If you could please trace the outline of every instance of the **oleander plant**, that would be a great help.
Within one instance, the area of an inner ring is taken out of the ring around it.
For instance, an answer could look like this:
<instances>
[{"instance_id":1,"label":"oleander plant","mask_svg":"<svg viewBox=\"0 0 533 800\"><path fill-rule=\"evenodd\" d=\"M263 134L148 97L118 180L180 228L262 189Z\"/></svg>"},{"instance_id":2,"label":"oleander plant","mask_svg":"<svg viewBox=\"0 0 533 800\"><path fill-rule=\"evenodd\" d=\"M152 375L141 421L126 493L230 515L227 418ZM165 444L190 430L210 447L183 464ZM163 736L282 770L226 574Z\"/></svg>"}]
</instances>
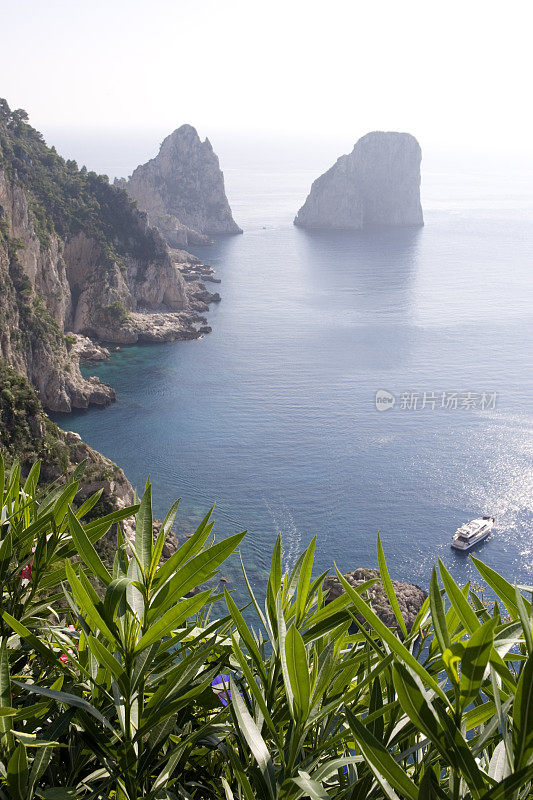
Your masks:
<instances>
[{"instance_id":1,"label":"oleander plant","mask_svg":"<svg viewBox=\"0 0 533 800\"><path fill-rule=\"evenodd\" d=\"M532 587L515 587L480 560L471 559L496 602L487 603L477 587L459 586L440 561L431 574L429 595L409 630L401 614L379 537L377 553L381 579L398 625L388 628L372 608L367 592L375 578L354 588L336 570L345 592L330 603L321 588L326 574L315 574L313 540L290 572L284 572L281 539L276 540L266 587L252 587L243 564L243 582L250 600L243 609L215 579L220 567L239 548L244 532L216 541L210 513L168 560L162 560L163 546L179 509L176 501L154 535L150 481L137 504L100 518L93 516L99 493L77 504L82 467L62 486L40 487L38 462L24 480L16 463L7 472L0 456L0 800L71 800L208 800L364 800L525 800L533 797L533 644ZM114 564L105 564L97 552L99 539L116 535ZM124 538L120 522L135 516L135 538Z\"/></svg>"}]
</instances>

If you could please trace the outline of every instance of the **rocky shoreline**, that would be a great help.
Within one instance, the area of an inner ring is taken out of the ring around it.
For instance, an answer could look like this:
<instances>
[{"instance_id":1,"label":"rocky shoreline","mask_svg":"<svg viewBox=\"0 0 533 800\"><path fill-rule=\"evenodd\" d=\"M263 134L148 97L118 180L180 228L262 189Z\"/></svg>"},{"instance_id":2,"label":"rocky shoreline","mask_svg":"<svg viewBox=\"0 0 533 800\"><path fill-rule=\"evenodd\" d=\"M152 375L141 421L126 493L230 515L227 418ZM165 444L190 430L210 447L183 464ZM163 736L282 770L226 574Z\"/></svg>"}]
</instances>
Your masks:
<instances>
[{"instance_id":1,"label":"rocky shoreline","mask_svg":"<svg viewBox=\"0 0 533 800\"><path fill-rule=\"evenodd\" d=\"M376 578L377 582L366 591L363 596L370 602L375 613L389 628L394 628L401 637L402 633L386 594L378 569L366 568L359 568L343 576L352 587L356 588L366 581ZM410 630L428 594L420 586L400 581L393 580L392 584L397 598L401 613L408 631ZM323 587L327 603L331 602L344 593L344 589L336 575L328 575L324 581ZM364 622L359 616L357 621Z\"/></svg>"},{"instance_id":2,"label":"rocky shoreline","mask_svg":"<svg viewBox=\"0 0 533 800\"><path fill-rule=\"evenodd\" d=\"M154 310L147 307L128 312L121 325L107 331L104 336L96 337L87 336L80 333L67 332L67 336L71 339L70 354L73 368L79 370L79 362L100 362L109 358L113 349L119 349L119 345L130 345L138 343L164 343L197 339L208 333L212 330L203 314L208 311L211 303L220 302L221 298L219 292L209 292L203 282L221 283L220 279L216 277L214 269L186 251L171 250L171 258L186 284L191 310L184 311ZM87 380L93 389L94 404L106 405L116 400L113 388L93 376Z\"/></svg>"}]
</instances>

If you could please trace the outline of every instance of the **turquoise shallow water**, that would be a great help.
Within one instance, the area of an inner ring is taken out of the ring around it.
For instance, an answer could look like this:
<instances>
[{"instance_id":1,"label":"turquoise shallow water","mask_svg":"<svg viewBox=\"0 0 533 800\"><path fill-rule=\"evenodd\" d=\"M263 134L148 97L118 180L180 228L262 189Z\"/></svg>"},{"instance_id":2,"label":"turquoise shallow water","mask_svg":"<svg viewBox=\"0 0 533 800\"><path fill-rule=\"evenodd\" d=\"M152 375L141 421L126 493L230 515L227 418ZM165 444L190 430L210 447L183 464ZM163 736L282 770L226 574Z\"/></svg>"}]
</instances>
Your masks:
<instances>
[{"instance_id":1,"label":"turquoise shallow water","mask_svg":"<svg viewBox=\"0 0 533 800\"><path fill-rule=\"evenodd\" d=\"M195 342L125 348L109 362L87 370L114 385L119 399L111 408L74 414L57 420L120 464L138 488L151 472L157 513L162 514L176 497L182 497L181 532L186 532L215 500L218 535L249 529L242 551L255 583L263 577L277 530L282 532L287 564L317 534L317 568L326 569L335 561L343 570L376 565L375 536L380 530L393 576L427 585L432 562L440 556L461 582L475 574L467 558L450 550L450 538L459 524L483 512L497 517L495 534L475 553L514 581L533 582L533 560L531 468L531 320L528 303L533 252L533 219L527 194L503 194L504 183L466 182L454 200L441 176L428 179L424 229L330 234L304 232L290 223L308 184L309 175L233 169L226 174L235 217L245 228L245 236L222 239L196 253L218 270L222 302L208 314L213 333ZM382 414L375 409L374 396L382 388L397 396L395 408ZM442 393L460 392L458 408L440 408ZM497 393L496 407L481 409L481 394ZM232 583L239 584L236 563L225 570ZM436 403L422 408L423 393L435 393ZM466 392L471 392L475 408L460 408ZM406 393L417 408L402 408L402 394Z\"/></svg>"}]
</instances>

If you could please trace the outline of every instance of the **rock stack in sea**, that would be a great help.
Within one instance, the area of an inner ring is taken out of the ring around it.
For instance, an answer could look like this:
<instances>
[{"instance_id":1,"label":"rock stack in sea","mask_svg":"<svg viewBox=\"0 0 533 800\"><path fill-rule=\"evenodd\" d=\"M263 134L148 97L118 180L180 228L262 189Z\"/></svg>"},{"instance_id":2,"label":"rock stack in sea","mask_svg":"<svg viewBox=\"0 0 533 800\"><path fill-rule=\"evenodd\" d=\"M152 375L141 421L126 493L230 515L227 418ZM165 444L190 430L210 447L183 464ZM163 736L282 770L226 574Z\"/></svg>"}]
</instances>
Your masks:
<instances>
[{"instance_id":1,"label":"rock stack in sea","mask_svg":"<svg viewBox=\"0 0 533 800\"><path fill-rule=\"evenodd\" d=\"M377 616L390 628L395 628L400 634L400 629L380 578L379 570L368 568L358 568L352 572L346 573L344 577L350 585L355 588L364 582L373 579L378 579L377 583L367 589L363 596L371 605ZM426 592L417 585L398 581L392 581L393 586L403 619L409 632L421 607L427 596ZM324 579L323 588L326 598L326 602L330 602L343 594L344 589L337 576L329 575Z\"/></svg>"},{"instance_id":2,"label":"rock stack in sea","mask_svg":"<svg viewBox=\"0 0 533 800\"><path fill-rule=\"evenodd\" d=\"M219 161L208 139L202 142L195 128L189 125L183 125L163 140L157 157L136 168L129 180L122 182L128 193L148 215L150 222L158 228L169 245L175 247L208 243L210 235L223 234L237 234L243 232L235 222L225 193L224 178L219 166Z\"/></svg>"},{"instance_id":3,"label":"rock stack in sea","mask_svg":"<svg viewBox=\"0 0 533 800\"><path fill-rule=\"evenodd\" d=\"M420 177L421 149L416 139L411 134L394 132L371 132L359 139L350 154L341 156L330 169L314 181L306 201L299 211L294 221L295 225L307 228L328 229L363 229L369 227L392 226L408 227L424 225L420 196Z\"/></svg>"}]
</instances>

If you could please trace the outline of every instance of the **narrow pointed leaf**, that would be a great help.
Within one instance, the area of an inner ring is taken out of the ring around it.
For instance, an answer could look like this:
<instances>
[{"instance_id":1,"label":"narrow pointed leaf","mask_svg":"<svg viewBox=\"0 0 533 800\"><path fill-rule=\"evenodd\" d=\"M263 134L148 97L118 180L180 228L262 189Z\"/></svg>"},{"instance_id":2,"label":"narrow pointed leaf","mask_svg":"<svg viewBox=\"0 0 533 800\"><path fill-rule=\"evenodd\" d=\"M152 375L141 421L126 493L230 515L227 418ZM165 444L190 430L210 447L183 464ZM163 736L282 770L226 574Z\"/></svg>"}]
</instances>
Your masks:
<instances>
[{"instance_id":1,"label":"narrow pointed leaf","mask_svg":"<svg viewBox=\"0 0 533 800\"><path fill-rule=\"evenodd\" d=\"M141 567L144 573L148 571L152 562L153 540L152 498L150 478L148 478L146 483L145 490L136 517L135 540L135 549L140 561Z\"/></svg>"},{"instance_id":2,"label":"narrow pointed leaf","mask_svg":"<svg viewBox=\"0 0 533 800\"><path fill-rule=\"evenodd\" d=\"M111 582L112 578L89 539L86 533L70 507L69 506L68 511L69 526L72 537L76 545L79 555L92 572L96 576L107 586Z\"/></svg>"},{"instance_id":3,"label":"narrow pointed leaf","mask_svg":"<svg viewBox=\"0 0 533 800\"><path fill-rule=\"evenodd\" d=\"M362 754L372 770L376 778L386 793L391 796L387 791L388 784L403 797L413 800L418 800L418 791L417 787L386 749L358 719L352 712L347 709L346 713L349 724Z\"/></svg>"},{"instance_id":4,"label":"narrow pointed leaf","mask_svg":"<svg viewBox=\"0 0 533 800\"><path fill-rule=\"evenodd\" d=\"M335 567L338 577L359 613L367 620L372 627L387 644L399 660L407 665L437 694L442 698L446 705L449 705L449 700L439 685L435 680L396 636L379 618L346 580L337 567Z\"/></svg>"},{"instance_id":5,"label":"narrow pointed leaf","mask_svg":"<svg viewBox=\"0 0 533 800\"><path fill-rule=\"evenodd\" d=\"M267 747L256 724L249 713L243 700L239 692L231 678L230 684L231 690L232 704L239 728L251 751L263 775L270 797L274 800L277 794L273 763Z\"/></svg>"},{"instance_id":6,"label":"narrow pointed leaf","mask_svg":"<svg viewBox=\"0 0 533 800\"><path fill-rule=\"evenodd\" d=\"M299 710L300 718L305 718L309 710L310 690L310 680L306 649L302 638L294 623L288 630L285 639L285 647L287 668L291 685L295 706Z\"/></svg>"},{"instance_id":7,"label":"narrow pointed leaf","mask_svg":"<svg viewBox=\"0 0 533 800\"><path fill-rule=\"evenodd\" d=\"M509 613L515 620L518 616L518 611L514 586L504 579L501 575L478 559L471 555L472 561L483 578L503 602ZM525 608L529 615L531 612L531 603L523 598Z\"/></svg>"},{"instance_id":8,"label":"narrow pointed leaf","mask_svg":"<svg viewBox=\"0 0 533 800\"><path fill-rule=\"evenodd\" d=\"M491 620L481 627L476 629L468 641L461 662L460 694L461 708L465 709L477 696L481 687L486 668L490 657L493 643L494 630L496 625L496 620Z\"/></svg>"},{"instance_id":9,"label":"narrow pointed leaf","mask_svg":"<svg viewBox=\"0 0 533 800\"><path fill-rule=\"evenodd\" d=\"M389 573L380 537L378 533L377 544L377 551L379 571L386 594L394 614L401 630L405 638L407 638L407 628L402 614L400 608Z\"/></svg>"},{"instance_id":10,"label":"narrow pointed leaf","mask_svg":"<svg viewBox=\"0 0 533 800\"><path fill-rule=\"evenodd\" d=\"M525 767L533 753L533 653L530 653L528 659L522 667L514 701L515 747L515 769Z\"/></svg>"}]
</instances>

